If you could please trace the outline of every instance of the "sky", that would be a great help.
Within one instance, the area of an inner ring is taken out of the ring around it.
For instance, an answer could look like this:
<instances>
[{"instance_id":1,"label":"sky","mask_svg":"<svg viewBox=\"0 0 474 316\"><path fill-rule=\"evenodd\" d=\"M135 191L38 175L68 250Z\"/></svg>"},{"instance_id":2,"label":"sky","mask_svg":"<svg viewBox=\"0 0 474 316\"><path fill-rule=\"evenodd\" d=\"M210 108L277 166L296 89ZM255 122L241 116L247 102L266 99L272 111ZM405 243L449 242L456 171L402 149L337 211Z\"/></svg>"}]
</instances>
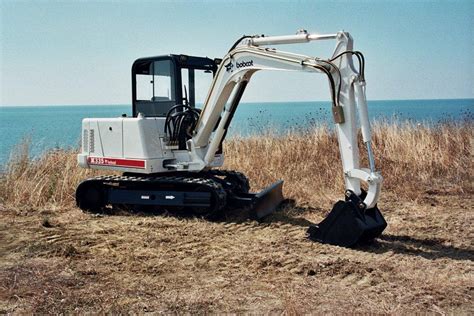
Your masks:
<instances>
[{"instance_id":1,"label":"sky","mask_svg":"<svg viewBox=\"0 0 474 316\"><path fill-rule=\"evenodd\" d=\"M341 30L348 31L353 36L355 48L363 52L366 58L367 95L369 100L412 99L474 98L474 1L237 1L22 1L0 0L0 106L15 105L121 104L131 104L130 68L134 60L140 57L175 53L215 58L224 56L236 39L245 34L285 35L294 34L299 29L320 33L334 33ZM329 100L329 90L326 78L321 75L279 72L263 72L255 74L243 97L242 102ZM335 42L328 41L292 46L279 46L281 50L294 51L324 58L330 57Z\"/></svg>"}]
</instances>

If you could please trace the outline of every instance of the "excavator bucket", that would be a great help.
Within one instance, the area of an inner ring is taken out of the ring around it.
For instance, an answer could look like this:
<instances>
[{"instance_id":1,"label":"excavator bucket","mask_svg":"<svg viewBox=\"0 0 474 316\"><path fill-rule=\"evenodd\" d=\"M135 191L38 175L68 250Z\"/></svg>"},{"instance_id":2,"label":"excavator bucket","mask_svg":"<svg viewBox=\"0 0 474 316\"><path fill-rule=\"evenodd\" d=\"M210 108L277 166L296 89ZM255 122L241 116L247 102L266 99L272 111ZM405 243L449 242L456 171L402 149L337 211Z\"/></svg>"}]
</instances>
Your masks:
<instances>
[{"instance_id":1,"label":"excavator bucket","mask_svg":"<svg viewBox=\"0 0 474 316\"><path fill-rule=\"evenodd\" d=\"M308 230L309 238L314 241L345 247L353 247L359 244L368 242L379 236L388 225L377 206L367 209L361 198L350 191L346 193L346 201L338 201L326 218L317 225L311 225Z\"/></svg>"}]
</instances>

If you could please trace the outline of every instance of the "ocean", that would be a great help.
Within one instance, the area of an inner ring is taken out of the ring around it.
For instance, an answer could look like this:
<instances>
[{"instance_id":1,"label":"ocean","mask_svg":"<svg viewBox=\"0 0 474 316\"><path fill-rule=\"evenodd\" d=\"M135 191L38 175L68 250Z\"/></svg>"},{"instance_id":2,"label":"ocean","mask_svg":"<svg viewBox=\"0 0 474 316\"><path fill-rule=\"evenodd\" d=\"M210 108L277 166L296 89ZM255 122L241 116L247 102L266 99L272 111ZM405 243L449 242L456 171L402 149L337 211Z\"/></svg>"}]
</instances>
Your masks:
<instances>
[{"instance_id":1,"label":"ocean","mask_svg":"<svg viewBox=\"0 0 474 316\"><path fill-rule=\"evenodd\" d=\"M6 163L12 150L24 139L29 139L31 143L31 154L34 158L46 150L54 148L77 148L80 142L81 126L81 119L88 117L117 117L123 114L131 115L131 105L66 105L62 106L0 106L0 167ZM316 101L312 102L282 102L244 103L239 106L229 129L229 137L237 135L244 136L260 134L270 130L279 133L284 133L290 130L299 130L320 124L332 124L332 119L329 102ZM368 101L370 120L386 120L394 122L410 121L414 123L431 124L437 124L448 121L474 120L474 99L453 99L451 100L410 100Z\"/></svg>"}]
</instances>

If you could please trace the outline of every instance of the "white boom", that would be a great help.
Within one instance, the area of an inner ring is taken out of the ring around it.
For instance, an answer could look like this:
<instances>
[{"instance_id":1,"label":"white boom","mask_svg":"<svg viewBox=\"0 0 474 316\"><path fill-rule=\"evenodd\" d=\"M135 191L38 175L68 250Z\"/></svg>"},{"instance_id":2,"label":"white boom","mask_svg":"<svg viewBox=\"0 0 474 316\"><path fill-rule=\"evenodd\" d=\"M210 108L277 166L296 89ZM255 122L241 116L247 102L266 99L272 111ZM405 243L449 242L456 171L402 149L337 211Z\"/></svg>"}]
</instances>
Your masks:
<instances>
[{"instance_id":1,"label":"white boom","mask_svg":"<svg viewBox=\"0 0 474 316\"><path fill-rule=\"evenodd\" d=\"M264 37L244 40L224 57L211 86L207 97L193 137L188 143L188 147L191 151L192 161L177 162L178 169L201 170L211 164L228 126L228 122L231 118L240 97L239 88L248 83L254 73L261 70L275 70L298 71L316 73L324 73L329 70L331 74L340 86L340 91L333 109L336 114L336 126L345 180L346 189L350 190L359 195L361 194L360 181L368 182L368 192L363 202L370 208L377 204L382 182L382 176L376 171L371 146L371 136L365 92L365 81L354 68L351 55L347 54L336 59L339 71L324 60L318 58L275 50L261 47L262 45L303 43L311 41L331 39L335 38L337 42L333 57L353 49L353 41L348 32L340 32L336 34L325 35L303 34L288 36ZM357 138L357 127L356 114L358 110L364 144L366 142L370 164L369 169L360 168ZM340 119L337 116L340 110L343 114ZM213 130L219 120L218 129Z\"/></svg>"}]
</instances>

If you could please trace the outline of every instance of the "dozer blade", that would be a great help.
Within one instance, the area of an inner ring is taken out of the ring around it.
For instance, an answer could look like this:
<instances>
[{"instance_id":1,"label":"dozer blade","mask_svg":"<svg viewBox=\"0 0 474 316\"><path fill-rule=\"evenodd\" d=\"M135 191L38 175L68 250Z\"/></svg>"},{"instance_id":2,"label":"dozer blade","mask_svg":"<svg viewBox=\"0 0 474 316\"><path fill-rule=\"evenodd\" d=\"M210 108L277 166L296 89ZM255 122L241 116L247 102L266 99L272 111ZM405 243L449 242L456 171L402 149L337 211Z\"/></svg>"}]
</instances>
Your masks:
<instances>
[{"instance_id":1,"label":"dozer blade","mask_svg":"<svg viewBox=\"0 0 474 316\"><path fill-rule=\"evenodd\" d=\"M283 181L279 180L266 188L255 195L253 199L252 216L257 219L261 219L266 216L274 212L284 199L282 191Z\"/></svg>"},{"instance_id":2,"label":"dozer blade","mask_svg":"<svg viewBox=\"0 0 474 316\"><path fill-rule=\"evenodd\" d=\"M310 226L307 232L311 240L324 243L346 247L352 247L358 244L369 242L380 235L386 227L387 223L379 210L376 206L370 209L366 209L361 198L348 190L346 201L338 201L326 218L317 225Z\"/></svg>"}]
</instances>

